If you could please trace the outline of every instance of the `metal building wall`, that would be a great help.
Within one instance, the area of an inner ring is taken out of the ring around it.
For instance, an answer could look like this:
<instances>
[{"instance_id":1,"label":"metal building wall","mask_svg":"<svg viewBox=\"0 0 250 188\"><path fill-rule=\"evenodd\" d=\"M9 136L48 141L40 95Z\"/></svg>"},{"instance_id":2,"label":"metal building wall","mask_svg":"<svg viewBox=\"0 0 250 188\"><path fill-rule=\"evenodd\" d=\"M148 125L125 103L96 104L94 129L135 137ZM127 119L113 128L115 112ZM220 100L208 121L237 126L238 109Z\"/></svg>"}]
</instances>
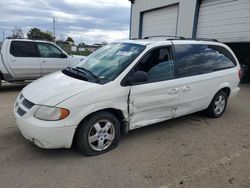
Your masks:
<instances>
[{"instance_id":1,"label":"metal building wall","mask_svg":"<svg viewBox=\"0 0 250 188\"><path fill-rule=\"evenodd\" d=\"M250 41L250 0L203 0L200 7L198 23L197 30L197 37L206 38L214 38L218 39L223 42L243 42Z\"/></svg>"},{"instance_id":2,"label":"metal building wall","mask_svg":"<svg viewBox=\"0 0 250 188\"><path fill-rule=\"evenodd\" d=\"M177 30L177 35L187 37L192 37L194 25L194 22L195 12L197 0L135 0L135 1L131 8L131 27L130 34L131 38L138 38L140 34L140 30L142 22L140 14L145 11L149 11L150 10L168 6L168 5L172 5L178 3L179 3L178 21Z\"/></svg>"}]
</instances>

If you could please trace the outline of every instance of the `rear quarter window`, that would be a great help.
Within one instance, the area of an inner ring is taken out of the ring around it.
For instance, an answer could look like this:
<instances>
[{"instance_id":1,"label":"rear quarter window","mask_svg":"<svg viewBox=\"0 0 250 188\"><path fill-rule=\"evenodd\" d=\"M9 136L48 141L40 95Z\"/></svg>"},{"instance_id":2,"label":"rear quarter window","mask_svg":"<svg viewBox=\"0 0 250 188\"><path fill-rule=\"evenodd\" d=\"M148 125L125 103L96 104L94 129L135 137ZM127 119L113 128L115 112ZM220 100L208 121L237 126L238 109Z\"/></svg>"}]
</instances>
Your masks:
<instances>
[{"instance_id":1,"label":"rear quarter window","mask_svg":"<svg viewBox=\"0 0 250 188\"><path fill-rule=\"evenodd\" d=\"M177 64L179 77L193 76L196 75L208 73L219 70L235 67L236 63L235 59L229 51L223 47L217 46L208 45L192 44L186 44L184 45L175 45L175 57Z\"/></svg>"}]
</instances>

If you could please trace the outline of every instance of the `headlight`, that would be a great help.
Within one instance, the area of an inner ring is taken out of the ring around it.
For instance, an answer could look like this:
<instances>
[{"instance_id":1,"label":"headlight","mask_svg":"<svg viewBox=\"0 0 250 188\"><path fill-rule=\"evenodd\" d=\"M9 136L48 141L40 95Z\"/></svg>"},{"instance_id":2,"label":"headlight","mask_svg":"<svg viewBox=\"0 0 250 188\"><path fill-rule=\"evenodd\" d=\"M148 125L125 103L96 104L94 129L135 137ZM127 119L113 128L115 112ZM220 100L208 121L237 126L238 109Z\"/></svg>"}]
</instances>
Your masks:
<instances>
[{"instance_id":1,"label":"headlight","mask_svg":"<svg viewBox=\"0 0 250 188\"><path fill-rule=\"evenodd\" d=\"M70 111L66 109L62 108L53 107L47 106L41 106L35 111L34 116L35 117L38 119L49 121L54 121L61 120L65 118L69 115Z\"/></svg>"}]
</instances>

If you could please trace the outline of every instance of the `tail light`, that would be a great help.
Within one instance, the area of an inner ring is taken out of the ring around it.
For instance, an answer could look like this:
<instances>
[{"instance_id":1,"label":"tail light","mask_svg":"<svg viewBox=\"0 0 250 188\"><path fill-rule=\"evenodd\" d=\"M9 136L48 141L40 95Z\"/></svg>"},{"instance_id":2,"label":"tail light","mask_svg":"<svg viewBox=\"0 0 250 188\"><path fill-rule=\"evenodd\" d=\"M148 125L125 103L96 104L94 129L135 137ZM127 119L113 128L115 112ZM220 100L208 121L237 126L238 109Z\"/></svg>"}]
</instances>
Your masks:
<instances>
[{"instance_id":1,"label":"tail light","mask_svg":"<svg viewBox=\"0 0 250 188\"><path fill-rule=\"evenodd\" d=\"M242 69L239 69L238 74L240 80L241 80L243 76L243 72Z\"/></svg>"}]
</instances>

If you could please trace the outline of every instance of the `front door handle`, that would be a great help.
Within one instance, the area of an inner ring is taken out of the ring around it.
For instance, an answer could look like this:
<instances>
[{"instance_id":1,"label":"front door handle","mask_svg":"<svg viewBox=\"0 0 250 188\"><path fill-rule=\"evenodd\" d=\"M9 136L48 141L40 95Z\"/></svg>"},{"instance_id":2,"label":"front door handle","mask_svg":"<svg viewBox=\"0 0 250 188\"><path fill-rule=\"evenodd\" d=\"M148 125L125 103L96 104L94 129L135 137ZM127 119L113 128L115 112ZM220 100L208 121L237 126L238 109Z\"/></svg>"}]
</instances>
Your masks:
<instances>
[{"instance_id":1,"label":"front door handle","mask_svg":"<svg viewBox=\"0 0 250 188\"><path fill-rule=\"evenodd\" d=\"M46 60L42 60L42 63L46 63L48 61Z\"/></svg>"},{"instance_id":2,"label":"front door handle","mask_svg":"<svg viewBox=\"0 0 250 188\"><path fill-rule=\"evenodd\" d=\"M179 88L173 88L169 90L168 93L169 95L173 95L178 93L179 92Z\"/></svg>"},{"instance_id":3,"label":"front door handle","mask_svg":"<svg viewBox=\"0 0 250 188\"><path fill-rule=\"evenodd\" d=\"M189 86L185 86L183 87L182 88L182 92L187 92L191 90L191 87Z\"/></svg>"},{"instance_id":4,"label":"front door handle","mask_svg":"<svg viewBox=\"0 0 250 188\"><path fill-rule=\"evenodd\" d=\"M11 59L12 62L15 62L17 60L15 59Z\"/></svg>"}]
</instances>

